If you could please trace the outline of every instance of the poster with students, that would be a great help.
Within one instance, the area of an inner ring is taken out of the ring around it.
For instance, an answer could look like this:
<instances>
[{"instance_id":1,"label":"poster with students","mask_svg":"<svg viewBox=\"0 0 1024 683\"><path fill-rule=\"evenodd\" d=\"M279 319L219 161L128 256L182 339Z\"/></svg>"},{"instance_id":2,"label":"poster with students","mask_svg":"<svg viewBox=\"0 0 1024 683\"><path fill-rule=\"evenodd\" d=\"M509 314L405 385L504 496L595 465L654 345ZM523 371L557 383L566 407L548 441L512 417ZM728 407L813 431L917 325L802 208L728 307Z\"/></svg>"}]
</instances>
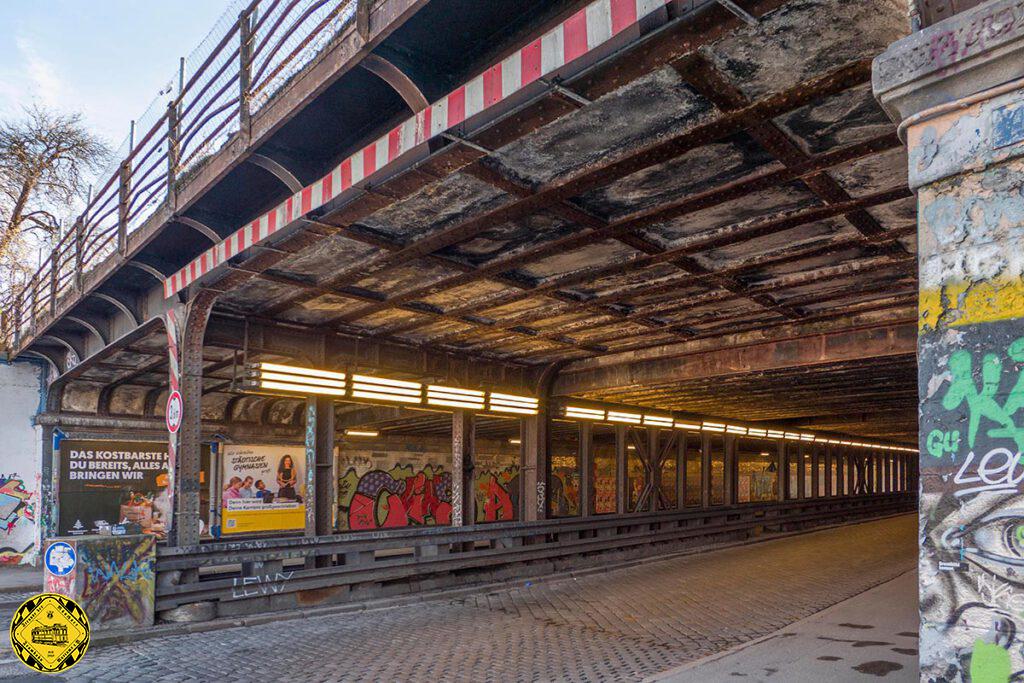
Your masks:
<instances>
[{"instance_id":1,"label":"poster with students","mask_svg":"<svg viewBox=\"0 0 1024 683\"><path fill-rule=\"evenodd\" d=\"M227 445L223 447L222 508L222 534L301 530L305 528L305 454L303 446L239 445Z\"/></svg>"},{"instance_id":2,"label":"poster with students","mask_svg":"<svg viewBox=\"0 0 1024 683\"><path fill-rule=\"evenodd\" d=\"M161 539L165 537L171 516L168 490L168 446L166 441L119 441L64 439L59 443L58 512L57 534L62 536L106 533L115 525L137 525L141 533L152 534ZM206 485L210 459L210 445L204 444L201 448L200 485ZM201 491L201 501L206 501L206 488Z\"/></svg>"}]
</instances>

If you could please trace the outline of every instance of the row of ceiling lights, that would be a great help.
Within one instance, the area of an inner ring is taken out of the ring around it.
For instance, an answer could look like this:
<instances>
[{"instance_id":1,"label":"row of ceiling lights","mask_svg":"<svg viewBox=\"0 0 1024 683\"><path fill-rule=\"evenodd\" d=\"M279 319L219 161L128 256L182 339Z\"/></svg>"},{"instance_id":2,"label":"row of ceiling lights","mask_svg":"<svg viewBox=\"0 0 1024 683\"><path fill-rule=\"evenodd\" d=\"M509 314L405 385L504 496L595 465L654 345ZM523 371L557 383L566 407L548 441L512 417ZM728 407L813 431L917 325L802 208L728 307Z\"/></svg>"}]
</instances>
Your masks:
<instances>
[{"instance_id":1,"label":"row of ceiling lights","mask_svg":"<svg viewBox=\"0 0 1024 683\"><path fill-rule=\"evenodd\" d=\"M677 420L672 416L668 415L625 411L621 409L608 409L566 404L561 413L569 419L666 428L671 428L755 437L798 441L916 453L917 449L907 447L838 439L805 432L792 432L743 426L711 421Z\"/></svg>"},{"instance_id":2,"label":"row of ceiling lights","mask_svg":"<svg viewBox=\"0 0 1024 683\"><path fill-rule=\"evenodd\" d=\"M355 374L263 362L247 364L243 388L249 391L291 395L321 395L375 403L397 403L412 406L462 409L475 411L522 415L537 415L540 404L536 398L506 393L429 384L360 374Z\"/></svg>"}]
</instances>

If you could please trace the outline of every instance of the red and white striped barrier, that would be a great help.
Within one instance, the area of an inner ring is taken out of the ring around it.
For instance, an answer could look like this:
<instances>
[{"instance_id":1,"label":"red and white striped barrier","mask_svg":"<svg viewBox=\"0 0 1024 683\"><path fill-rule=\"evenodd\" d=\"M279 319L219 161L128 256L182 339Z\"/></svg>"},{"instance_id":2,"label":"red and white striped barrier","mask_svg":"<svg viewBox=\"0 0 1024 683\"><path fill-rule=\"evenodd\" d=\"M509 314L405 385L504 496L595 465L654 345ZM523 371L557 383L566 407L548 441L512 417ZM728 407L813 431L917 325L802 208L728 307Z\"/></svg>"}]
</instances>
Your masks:
<instances>
[{"instance_id":1,"label":"red and white striped barrier","mask_svg":"<svg viewBox=\"0 0 1024 683\"><path fill-rule=\"evenodd\" d=\"M260 242L384 168L406 153L506 99L537 80L590 53L672 0L596 0L555 27L352 155L324 176L215 245L164 281L165 297L169 298L242 251Z\"/></svg>"}]
</instances>

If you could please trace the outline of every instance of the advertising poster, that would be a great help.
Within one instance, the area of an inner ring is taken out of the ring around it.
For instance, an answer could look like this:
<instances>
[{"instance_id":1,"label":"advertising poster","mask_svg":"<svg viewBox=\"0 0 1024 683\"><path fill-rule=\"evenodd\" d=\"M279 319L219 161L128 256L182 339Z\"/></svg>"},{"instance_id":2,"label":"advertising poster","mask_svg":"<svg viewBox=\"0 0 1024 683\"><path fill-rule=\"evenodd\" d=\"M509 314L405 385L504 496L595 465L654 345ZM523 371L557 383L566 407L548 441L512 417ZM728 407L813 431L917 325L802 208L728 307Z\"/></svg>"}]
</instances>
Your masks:
<instances>
[{"instance_id":1,"label":"advertising poster","mask_svg":"<svg viewBox=\"0 0 1024 683\"><path fill-rule=\"evenodd\" d=\"M152 534L164 539L170 518L170 500L167 493L168 447L166 441L108 441L63 439L59 446L58 507L58 536L77 536L107 532L112 525L138 525L138 533ZM206 483L210 459L210 445L202 445L201 485Z\"/></svg>"},{"instance_id":2,"label":"advertising poster","mask_svg":"<svg viewBox=\"0 0 1024 683\"><path fill-rule=\"evenodd\" d=\"M305 528L305 452L303 446L225 445L223 449L222 532L226 534L301 530Z\"/></svg>"}]
</instances>

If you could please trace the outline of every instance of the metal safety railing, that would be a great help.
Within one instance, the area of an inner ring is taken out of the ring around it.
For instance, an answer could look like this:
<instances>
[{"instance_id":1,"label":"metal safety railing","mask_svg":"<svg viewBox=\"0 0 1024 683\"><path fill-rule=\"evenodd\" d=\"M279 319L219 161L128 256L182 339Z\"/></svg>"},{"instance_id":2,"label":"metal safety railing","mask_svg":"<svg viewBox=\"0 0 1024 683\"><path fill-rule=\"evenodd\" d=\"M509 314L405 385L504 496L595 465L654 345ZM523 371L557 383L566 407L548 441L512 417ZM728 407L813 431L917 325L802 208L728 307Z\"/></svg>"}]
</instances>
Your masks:
<instances>
[{"instance_id":1,"label":"metal safety railing","mask_svg":"<svg viewBox=\"0 0 1024 683\"><path fill-rule=\"evenodd\" d=\"M31 334L40 321L56 315L59 300L80 290L87 275L114 254L126 255L129 237L172 200L176 191L198 172L206 162L241 131L248 132L250 118L264 107L347 27L367 11L369 0L234 0L208 35L190 55L181 59L178 73L163 92L169 99L156 98L132 127L129 136L114 154L116 161L100 175L102 185L88 197L85 209L67 232L60 236L43 264L27 281L1 301L4 320L0 321L0 348L18 348L20 336Z\"/></svg>"},{"instance_id":2,"label":"metal safety railing","mask_svg":"<svg viewBox=\"0 0 1024 683\"><path fill-rule=\"evenodd\" d=\"M779 532L905 512L915 509L916 496L909 492L841 496L677 510L640 514L618 514L554 519L540 522L502 522L463 527L428 527L387 529L315 537L265 538L203 544L194 547L158 547L156 609L163 611L194 602L215 601L221 615L245 612L246 606L226 604L253 598L273 598L273 609L351 599L367 599L424 588L457 585L606 563L611 552L642 556L733 540L763 531Z\"/></svg>"}]
</instances>

